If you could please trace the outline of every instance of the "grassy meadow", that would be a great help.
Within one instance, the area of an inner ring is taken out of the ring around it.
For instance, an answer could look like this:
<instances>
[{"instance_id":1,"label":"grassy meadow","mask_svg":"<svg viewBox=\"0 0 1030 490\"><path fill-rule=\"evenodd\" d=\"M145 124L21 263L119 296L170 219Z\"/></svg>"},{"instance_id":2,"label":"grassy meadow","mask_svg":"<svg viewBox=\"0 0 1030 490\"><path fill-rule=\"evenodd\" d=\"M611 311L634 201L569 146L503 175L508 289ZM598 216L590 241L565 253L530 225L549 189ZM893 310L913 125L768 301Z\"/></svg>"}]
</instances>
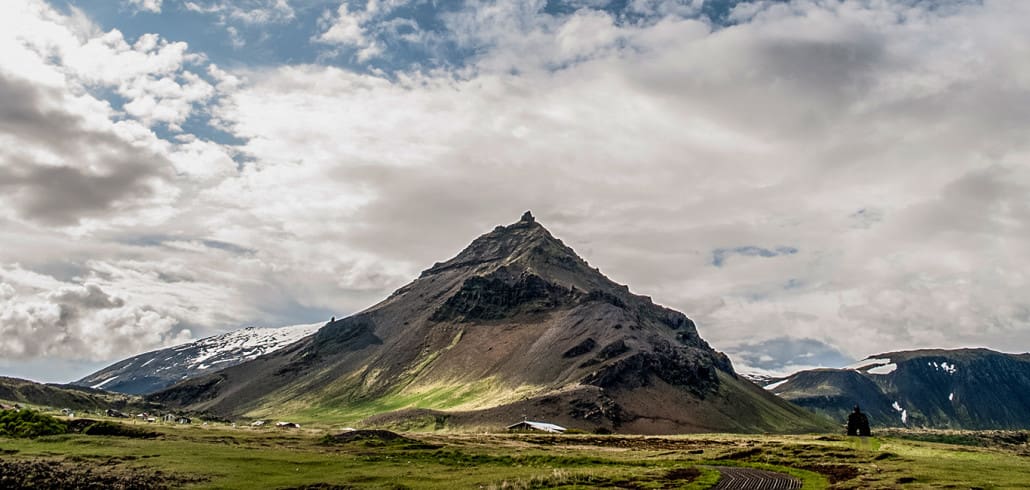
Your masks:
<instances>
[{"instance_id":1,"label":"grassy meadow","mask_svg":"<svg viewBox=\"0 0 1030 490\"><path fill-rule=\"evenodd\" d=\"M46 471L90 471L89 478L111 475L157 487L210 488L604 488L710 488L721 477L716 467L747 466L790 474L801 479L805 488L1025 488L1030 479L1030 451L1023 437L990 437L971 432L960 435L933 432L911 433L897 431L885 436L860 439L834 435L800 435L794 436L710 434L652 437L617 435L570 434L562 435L448 432L444 431L404 433L402 437L333 438L341 431L326 427L291 429L240 427L216 423L184 425L134 423L149 432L149 438L68 434L23 438L0 437L0 484L23 464L50 465Z\"/></svg>"}]
</instances>

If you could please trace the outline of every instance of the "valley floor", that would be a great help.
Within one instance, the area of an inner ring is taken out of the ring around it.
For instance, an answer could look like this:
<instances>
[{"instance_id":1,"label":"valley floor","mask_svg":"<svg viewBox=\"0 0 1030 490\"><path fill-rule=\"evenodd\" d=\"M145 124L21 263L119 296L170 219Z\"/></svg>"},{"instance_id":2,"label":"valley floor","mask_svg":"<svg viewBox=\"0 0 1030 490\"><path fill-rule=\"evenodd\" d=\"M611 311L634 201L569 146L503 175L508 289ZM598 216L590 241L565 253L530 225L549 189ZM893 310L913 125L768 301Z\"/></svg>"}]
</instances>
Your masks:
<instances>
[{"instance_id":1,"label":"valley floor","mask_svg":"<svg viewBox=\"0 0 1030 490\"><path fill-rule=\"evenodd\" d=\"M1024 437L986 436L924 432L916 434L896 432L884 437L855 438L833 435L788 436L711 434L659 437L575 434L565 435L437 433L412 433L396 438L389 432L361 432L330 438L341 431L313 429L237 428L215 424L184 426L141 424L161 434L153 440L110 436L64 435L25 439L0 438L0 488L81 486L88 481L106 482L104 487L161 488L450 488L713 488L730 468L752 468L792 476L806 488L1023 488L1030 479L1030 450Z\"/></svg>"}]
</instances>

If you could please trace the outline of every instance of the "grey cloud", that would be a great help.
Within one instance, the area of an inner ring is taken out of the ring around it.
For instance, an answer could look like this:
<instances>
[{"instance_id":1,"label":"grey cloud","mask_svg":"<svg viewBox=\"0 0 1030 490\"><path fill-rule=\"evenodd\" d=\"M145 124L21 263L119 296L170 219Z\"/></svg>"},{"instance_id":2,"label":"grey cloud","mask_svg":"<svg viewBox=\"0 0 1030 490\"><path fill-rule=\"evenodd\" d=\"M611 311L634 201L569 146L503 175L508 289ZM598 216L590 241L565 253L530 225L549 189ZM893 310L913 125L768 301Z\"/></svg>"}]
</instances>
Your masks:
<instances>
[{"instance_id":1,"label":"grey cloud","mask_svg":"<svg viewBox=\"0 0 1030 490\"><path fill-rule=\"evenodd\" d=\"M54 302L73 309L82 308L90 309L94 310L99 309L106 309L122 307L126 303L120 298L111 296L104 292L100 287L95 284L87 284L82 288L76 288L59 290L48 297Z\"/></svg>"},{"instance_id":2,"label":"grey cloud","mask_svg":"<svg viewBox=\"0 0 1030 490\"><path fill-rule=\"evenodd\" d=\"M131 201L151 197L154 193L155 180L165 177L170 164L164 158L125 142L112 133L90 129L81 117L58 108L44 108L63 98L57 92L0 74L0 132L14 137L21 145L12 145L0 151L0 187L20 215L28 219L51 225L71 225L86 217L101 216ZM62 163L56 164L38 162L33 152L40 149L53 153Z\"/></svg>"},{"instance_id":3,"label":"grey cloud","mask_svg":"<svg viewBox=\"0 0 1030 490\"><path fill-rule=\"evenodd\" d=\"M179 339L188 338L190 333L175 327L178 322L144 305L130 304L123 299L109 294L96 284L65 284L52 291L37 291L33 288L19 283L17 275L7 276L0 274L0 283L19 292L0 299L0 357L8 359L31 359L43 357L67 360L100 360L129 355Z\"/></svg>"},{"instance_id":4,"label":"grey cloud","mask_svg":"<svg viewBox=\"0 0 1030 490\"><path fill-rule=\"evenodd\" d=\"M243 169L214 188L187 194L173 222L115 230L71 244L64 234L32 230L33 245L1 250L5 262L73 261L83 269L61 274L94 278L103 291L133 291L138 297L117 308L76 308L87 320L138 305L153 305L210 333L256 320L295 323L306 315L344 314L376 301L432 263L454 254L479 234L516 219L526 209L607 275L690 315L711 344L767 367L836 362L886 349L974 345L1025 350L1030 343L1026 300L1030 211L1027 167L1030 88L1027 84L1027 2L952 2L943 14L930 2L767 2L770 11L723 29L675 18L644 25L591 23L599 38L573 36L571 61L557 45L563 17L534 18L542 4L454 14L447 19L459 45L476 53L467 69L426 71L386 79L313 65L259 68L237 74L249 80L210 109L223 128L246 140L237 150L251 157ZM12 99L3 132L68 156L84 152L84 141L105 141L59 110L41 111L36 103L53 95L24 87L6 87ZM118 183L102 179L151 162L120 157L136 153L108 140L113 166L62 177L101 218L119 208L106 191L131 201L146 195L146 172ZM46 196L48 181L27 154L12 154L2 172L31 176L22 187ZM54 222L74 222L71 202L34 212ZM61 301L36 298L34 316L59 315ZM21 214L33 212L30 196L13 200ZM180 236L190 243L180 248L159 245ZM3 220L0 237L16 237ZM839 332L866 332L844 341ZM777 251L782 243L805 253Z\"/></svg>"}]
</instances>

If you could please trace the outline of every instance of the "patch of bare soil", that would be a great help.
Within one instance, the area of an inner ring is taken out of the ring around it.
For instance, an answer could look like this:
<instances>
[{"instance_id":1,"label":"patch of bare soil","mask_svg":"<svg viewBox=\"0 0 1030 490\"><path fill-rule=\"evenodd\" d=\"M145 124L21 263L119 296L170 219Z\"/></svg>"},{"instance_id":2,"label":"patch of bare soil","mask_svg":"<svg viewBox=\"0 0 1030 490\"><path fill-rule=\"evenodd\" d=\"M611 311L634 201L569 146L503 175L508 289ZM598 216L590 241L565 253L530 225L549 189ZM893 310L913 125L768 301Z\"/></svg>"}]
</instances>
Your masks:
<instances>
[{"instance_id":1,"label":"patch of bare soil","mask_svg":"<svg viewBox=\"0 0 1030 490\"><path fill-rule=\"evenodd\" d=\"M329 445L352 444L358 444L367 447L380 447L387 446L404 449L437 449L441 447L439 445L427 444L420 441L402 436L394 432L385 430L354 430L342 432L334 435L328 435L323 438L322 442Z\"/></svg>"},{"instance_id":2,"label":"patch of bare soil","mask_svg":"<svg viewBox=\"0 0 1030 490\"><path fill-rule=\"evenodd\" d=\"M764 451L760 448L750 448L745 450L735 451L721 456L717 459L726 460L744 460L760 454Z\"/></svg>"},{"instance_id":3,"label":"patch of bare soil","mask_svg":"<svg viewBox=\"0 0 1030 490\"><path fill-rule=\"evenodd\" d=\"M49 490L79 489L84 490L149 490L177 488L187 484L205 481L196 477L169 474L159 471L151 471L122 468L99 468L79 462L73 465L54 460L34 459L32 460L0 460L0 488L14 490L26 489Z\"/></svg>"},{"instance_id":4,"label":"patch of bare soil","mask_svg":"<svg viewBox=\"0 0 1030 490\"><path fill-rule=\"evenodd\" d=\"M539 436L528 435L520 438L523 442L539 445L576 445L651 450L664 450L695 451L701 448L720 445L734 445L735 443L727 441L707 440L691 440L669 439L654 437L593 437Z\"/></svg>"},{"instance_id":5,"label":"patch of bare soil","mask_svg":"<svg viewBox=\"0 0 1030 490\"><path fill-rule=\"evenodd\" d=\"M812 464L814 465L797 466L797 468L815 472L826 476L831 484L849 480L859 476L859 470L853 466L841 464Z\"/></svg>"},{"instance_id":6,"label":"patch of bare soil","mask_svg":"<svg viewBox=\"0 0 1030 490\"><path fill-rule=\"evenodd\" d=\"M332 442L343 443L372 440L383 441L395 441L400 440L405 441L416 442L391 431L383 430L354 430L342 432L334 435L327 436L327 440L331 440Z\"/></svg>"},{"instance_id":7,"label":"patch of bare soil","mask_svg":"<svg viewBox=\"0 0 1030 490\"><path fill-rule=\"evenodd\" d=\"M305 485L294 487L287 487L280 490L352 490L356 488L352 486L340 485L325 483L316 483L314 484Z\"/></svg>"}]
</instances>

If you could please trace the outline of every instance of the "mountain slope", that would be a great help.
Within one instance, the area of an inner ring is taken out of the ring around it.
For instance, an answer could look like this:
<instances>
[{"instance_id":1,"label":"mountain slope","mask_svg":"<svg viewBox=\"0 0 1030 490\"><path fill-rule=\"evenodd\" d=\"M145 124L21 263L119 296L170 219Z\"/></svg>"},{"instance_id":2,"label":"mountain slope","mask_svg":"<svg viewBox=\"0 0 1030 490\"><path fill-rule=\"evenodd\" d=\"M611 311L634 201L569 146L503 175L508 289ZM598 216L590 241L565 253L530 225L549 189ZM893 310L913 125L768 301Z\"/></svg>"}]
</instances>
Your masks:
<instances>
[{"instance_id":1,"label":"mountain slope","mask_svg":"<svg viewBox=\"0 0 1030 490\"><path fill-rule=\"evenodd\" d=\"M144 353L108 366L71 384L127 394L146 394L168 387L183 380L229 367L285 347L317 331L323 323L272 328L258 328L250 327L203 339L190 343Z\"/></svg>"},{"instance_id":2,"label":"mountain slope","mask_svg":"<svg viewBox=\"0 0 1030 490\"><path fill-rule=\"evenodd\" d=\"M822 369L795 373L782 382L770 387L774 393L794 403L837 420L844 420L854 404L859 403L875 425L976 429L1030 428L1030 356L1001 353L985 349L962 349L958 350L925 350L894 352L876 355L855 364L848 369Z\"/></svg>"},{"instance_id":3,"label":"mountain slope","mask_svg":"<svg viewBox=\"0 0 1030 490\"><path fill-rule=\"evenodd\" d=\"M443 410L485 423L504 423L528 415L582 428L607 427L627 432L653 433L691 431L799 431L826 428L825 422L736 376L726 356L713 350L698 334L692 321L681 313L659 306L604 277L526 213L520 221L481 236L451 260L436 264L383 301L362 312L327 325L316 334L282 350L203 377L191 379L151 396L152 400L226 416L287 416L310 421L351 421L393 410L419 408Z\"/></svg>"}]
</instances>

